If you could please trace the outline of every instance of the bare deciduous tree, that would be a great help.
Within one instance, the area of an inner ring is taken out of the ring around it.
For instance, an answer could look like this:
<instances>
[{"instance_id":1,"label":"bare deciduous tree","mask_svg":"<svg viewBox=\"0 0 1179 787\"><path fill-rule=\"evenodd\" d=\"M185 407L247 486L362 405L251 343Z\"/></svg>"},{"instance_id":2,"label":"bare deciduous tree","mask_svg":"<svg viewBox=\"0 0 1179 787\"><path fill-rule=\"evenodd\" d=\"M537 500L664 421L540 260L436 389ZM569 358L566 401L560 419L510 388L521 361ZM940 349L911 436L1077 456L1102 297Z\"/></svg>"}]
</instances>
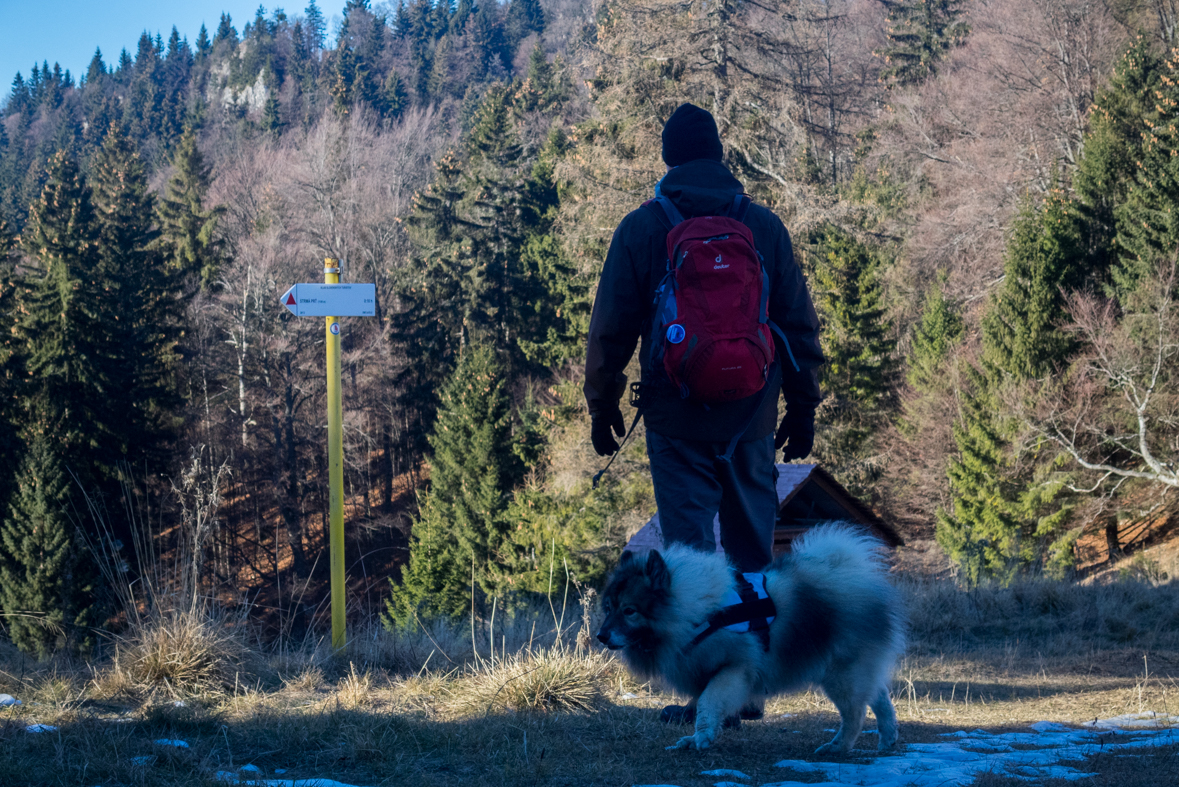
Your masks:
<instances>
[{"instance_id":1,"label":"bare deciduous tree","mask_svg":"<svg viewBox=\"0 0 1179 787\"><path fill-rule=\"evenodd\" d=\"M1033 439L1046 440L1058 447L1091 482L1078 491L1094 492L1110 482L1132 479L1179 490L1179 310L1176 301L1176 287L1179 282L1179 266L1173 259L1160 266L1157 276L1145 283L1123 309L1114 302L1087 294L1073 294L1068 300L1074 328L1085 346L1066 381L1058 388L1043 383L1035 393L1039 407L1021 413Z\"/></svg>"}]
</instances>

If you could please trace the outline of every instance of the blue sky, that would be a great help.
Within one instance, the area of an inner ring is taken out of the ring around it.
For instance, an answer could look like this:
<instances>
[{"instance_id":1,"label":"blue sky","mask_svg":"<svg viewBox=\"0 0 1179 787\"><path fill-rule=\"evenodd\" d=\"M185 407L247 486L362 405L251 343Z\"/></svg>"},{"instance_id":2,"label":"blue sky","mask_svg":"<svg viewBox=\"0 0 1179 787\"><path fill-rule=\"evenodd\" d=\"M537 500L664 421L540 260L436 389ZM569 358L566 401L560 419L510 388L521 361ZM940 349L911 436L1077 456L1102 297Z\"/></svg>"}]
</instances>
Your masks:
<instances>
[{"instance_id":1,"label":"blue sky","mask_svg":"<svg viewBox=\"0 0 1179 787\"><path fill-rule=\"evenodd\" d=\"M84 74L96 47L100 47L108 66L117 61L120 50L126 48L133 56L138 38L144 29L154 34L158 31L166 41L173 26L193 44L203 22L213 34L223 11L230 14L239 33L247 22L252 21L259 3L253 0L0 0L0 99L7 96L17 70L27 79L33 64L48 60L51 66L55 61L70 70L75 80ZM289 16L301 15L308 0L291 0L287 2L262 3L270 14L276 6L284 9ZM331 20L342 12L345 0L315 0L332 28Z\"/></svg>"}]
</instances>

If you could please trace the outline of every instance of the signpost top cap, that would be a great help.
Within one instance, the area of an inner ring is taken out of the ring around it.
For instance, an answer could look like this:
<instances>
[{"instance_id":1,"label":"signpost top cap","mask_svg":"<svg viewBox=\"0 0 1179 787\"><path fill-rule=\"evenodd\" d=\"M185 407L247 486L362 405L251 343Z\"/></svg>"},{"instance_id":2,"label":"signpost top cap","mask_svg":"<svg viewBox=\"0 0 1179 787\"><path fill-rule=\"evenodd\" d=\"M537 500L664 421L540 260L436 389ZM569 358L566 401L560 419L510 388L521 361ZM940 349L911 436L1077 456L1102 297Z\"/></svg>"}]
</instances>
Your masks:
<instances>
[{"instance_id":1,"label":"signpost top cap","mask_svg":"<svg viewBox=\"0 0 1179 787\"><path fill-rule=\"evenodd\" d=\"M339 273L340 271L339 263L338 259L328 257L324 259L324 270L328 273Z\"/></svg>"}]
</instances>

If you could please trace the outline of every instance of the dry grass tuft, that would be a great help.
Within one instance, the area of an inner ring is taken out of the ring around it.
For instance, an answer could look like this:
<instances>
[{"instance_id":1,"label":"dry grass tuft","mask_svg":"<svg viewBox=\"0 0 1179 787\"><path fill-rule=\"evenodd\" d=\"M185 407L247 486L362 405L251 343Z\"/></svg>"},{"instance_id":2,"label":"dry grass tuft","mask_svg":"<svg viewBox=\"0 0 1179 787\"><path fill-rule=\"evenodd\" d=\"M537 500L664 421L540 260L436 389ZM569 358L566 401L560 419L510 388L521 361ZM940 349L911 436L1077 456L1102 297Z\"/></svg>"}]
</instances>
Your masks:
<instances>
[{"instance_id":1,"label":"dry grass tuft","mask_svg":"<svg viewBox=\"0 0 1179 787\"><path fill-rule=\"evenodd\" d=\"M139 690L164 690L176 695L220 689L231 684L248 650L242 642L213 617L198 611L172 611L146 620L118 643L113 670L124 674L127 683Z\"/></svg>"},{"instance_id":2,"label":"dry grass tuft","mask_svg":"<svg viewBox=\"0 0 1179 787\"><path fill-rule=\"evenodd\" d=\"M310 665L304 668L296 675L283 681L284 687L290 691L312 692L324 687L326 683L323 670L317 666Z\"/></svg>"},{"instance_id":3,"label":"dry grass tuft","mask_svg":"<svg viewBox=\"0 0 1179 787\"><path fill-rule=\"evenodd\" d=\"M354 663L350 663L349 672L339 683L335 696L340 705L347 709L359 709L369 706L372 701L373 684L371 672L367 670L363 675L359 674Z\"/></svg>"},{"instance_id":4,"label":"dry grass tuft","mask_svg":"<svg viewBox=\"0 0 1179 787\"><path fill-rule=\"evenodd\" d=\"M555 646L551 648L517 653L495 661L484 660L457 679L448 692L446 708L456 714L485 714L502 709L517 711L582 711L597 708L616 668L614 659L600 652L587 652Z\"/></svg>"},{"instance_id":5,"label":"dry grass tuft","mask_svg":"<svg viewBox=\"0 0 1179 787\"><path fill-rule=\"evenodd\" d=\"M33 686L32 692L28 695L28 699L38 704L51 707L60 710L83 698L84 690L74 676L62 676L55 671Z\"/></svg>"},{"instance_id":6,"label":"dry grass tuft","mask_svg":"<svg viewBox=\"0 0 1179 787\"><path fill-rule=\"evenodd\" d=\"M89 696L98 700L106 700L124 697L129 697L135 694L138 687L127 672L116 663L108 667L94 669L90 684Z\"/></svg>"}]
</instances>

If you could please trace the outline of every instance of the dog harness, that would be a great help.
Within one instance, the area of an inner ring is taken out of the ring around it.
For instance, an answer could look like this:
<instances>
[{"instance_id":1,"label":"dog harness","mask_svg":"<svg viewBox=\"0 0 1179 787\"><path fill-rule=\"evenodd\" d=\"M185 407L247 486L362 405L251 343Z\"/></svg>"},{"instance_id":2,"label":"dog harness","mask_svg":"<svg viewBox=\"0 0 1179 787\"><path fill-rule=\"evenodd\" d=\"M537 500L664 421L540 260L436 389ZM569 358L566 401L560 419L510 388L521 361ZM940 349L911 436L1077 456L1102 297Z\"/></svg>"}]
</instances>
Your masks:
<instances>
[{"instance_id":1,"label":"dog harness","mask_svg":"<svg viewBox=\"0 0 1179 787\"><path fill-rule=\"evenodd\" d=\"M693 630L694 636L684 650L693 647L717 631L724 629L740 633L755 632L761 638L764 650L769 650L769 627L777 615L775 606L765 589L765 575L760 573L734 573L735 589L727 591L723 599L724 605Z\"/></svg>"}]
</instances>

